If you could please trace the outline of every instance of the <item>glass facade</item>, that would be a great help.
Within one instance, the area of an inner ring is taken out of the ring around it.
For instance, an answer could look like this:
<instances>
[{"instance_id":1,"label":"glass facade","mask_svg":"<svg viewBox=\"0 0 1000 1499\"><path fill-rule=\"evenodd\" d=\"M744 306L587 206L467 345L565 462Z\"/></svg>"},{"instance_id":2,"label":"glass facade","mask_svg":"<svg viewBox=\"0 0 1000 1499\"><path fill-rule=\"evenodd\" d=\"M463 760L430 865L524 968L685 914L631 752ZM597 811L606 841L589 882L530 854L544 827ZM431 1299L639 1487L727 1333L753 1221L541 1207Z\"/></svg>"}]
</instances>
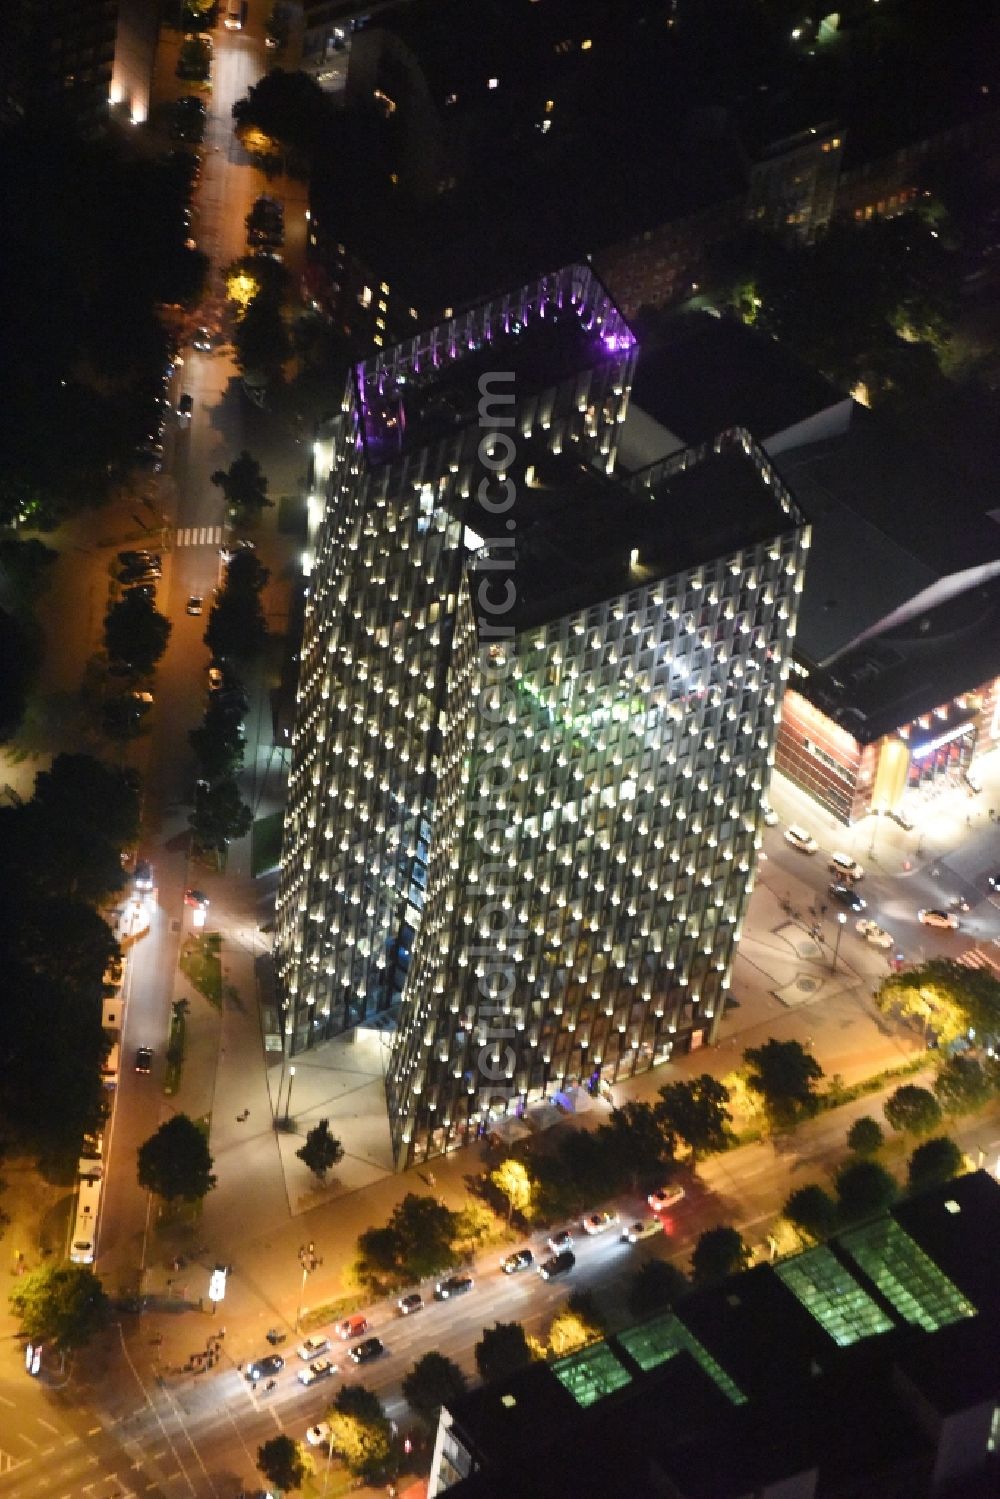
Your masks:
<instances>
[{"instance_id":1,"label":"glass facade","mask_svg":"<svg viewBox=\"0 0 1000 1499\"><path fill-rule=\"evenodd\" d=\"M307 613L278 912L278 960L291 1050L393 1008L399 1015L387 1079L393 1147L400 1166L478 1136L491 1119L568 1085L628 1077L714 1035L722 1013L759 843L759 803L767 787L809 536L795 505L746 433L732 432L617 485L609 480L635 356L631 337L589 270L574 267L380 357L358 371L325 461L330 478ZM484 417L482 392L508 371L514 397ZM490 486L518 494L506 521Z\"/></svg>"}]
</instances>

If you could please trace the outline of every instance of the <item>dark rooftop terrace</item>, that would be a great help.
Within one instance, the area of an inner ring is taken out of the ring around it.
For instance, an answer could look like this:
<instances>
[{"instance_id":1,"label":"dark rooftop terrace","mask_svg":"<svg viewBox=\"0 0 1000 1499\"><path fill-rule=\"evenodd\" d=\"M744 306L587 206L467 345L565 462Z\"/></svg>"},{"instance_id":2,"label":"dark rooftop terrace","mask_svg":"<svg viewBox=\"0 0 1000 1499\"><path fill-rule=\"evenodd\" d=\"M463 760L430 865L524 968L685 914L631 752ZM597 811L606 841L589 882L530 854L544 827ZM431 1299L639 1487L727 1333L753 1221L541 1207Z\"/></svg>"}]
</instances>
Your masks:
<instances>
[{"instance_id":1,"label":"dark rooftop terrace","mask_svg":"<svg viewBox=\"0 0 1000 1499\"><path fill-rule=\"evenodd\" d=\"M651 471L658 475L648 490L637 476L628 487L604 478L566 454L559 459L545 453L512 474L516 497L511 511L516 539L514 580L518 601L505 619L521 630L559 617L779 535L795 523L780 507L774 490L763 480L751 455L746 454L737 434L728 436L715 447L682 454ZM468 524L480 531L474 512Z\"/></svg>"}]
</instances>

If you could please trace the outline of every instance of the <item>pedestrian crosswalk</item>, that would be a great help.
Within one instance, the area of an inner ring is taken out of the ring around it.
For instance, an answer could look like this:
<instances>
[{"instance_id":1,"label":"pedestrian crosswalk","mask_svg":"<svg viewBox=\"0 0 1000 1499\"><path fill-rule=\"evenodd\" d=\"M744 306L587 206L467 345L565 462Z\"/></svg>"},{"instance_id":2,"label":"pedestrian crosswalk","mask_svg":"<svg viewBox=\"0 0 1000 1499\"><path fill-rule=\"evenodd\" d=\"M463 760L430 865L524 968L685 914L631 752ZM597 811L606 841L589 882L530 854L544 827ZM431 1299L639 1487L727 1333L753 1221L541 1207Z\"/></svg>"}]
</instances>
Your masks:
<instances>
[{"instance_id":1,"label":"pedestrian crosswalk","mask_svg":"<svg viewBox=\"0 0 1000 1499\"><path fill-rule=\"evenodd\" d=\"M208 527L188 527L178 528L176 542L177 547L197 546L202 545L219 546L222 541L222 526L210 526Z\"/></svg>"}]
</instances>

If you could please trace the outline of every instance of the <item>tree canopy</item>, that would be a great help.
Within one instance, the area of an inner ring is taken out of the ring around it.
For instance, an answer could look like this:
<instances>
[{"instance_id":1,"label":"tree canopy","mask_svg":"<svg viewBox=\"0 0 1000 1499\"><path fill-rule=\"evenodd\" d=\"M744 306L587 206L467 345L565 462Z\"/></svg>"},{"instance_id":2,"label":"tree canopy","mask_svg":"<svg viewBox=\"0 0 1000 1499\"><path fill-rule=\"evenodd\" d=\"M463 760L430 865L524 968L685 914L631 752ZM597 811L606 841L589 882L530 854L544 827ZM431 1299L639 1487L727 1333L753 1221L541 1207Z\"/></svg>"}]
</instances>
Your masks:
<instances>
[{"instance_id":1,"label":"tree canopy","mask_svg":"<svg viewBox=\"0 0 1000 1499\"><path fill-rule=\"evenodd\" d=\"M260 596L269 576L268 570L260 564L252 548L242 548L234 553L227 567L225 583L217 601L212 608L204 639L215 656L249 659L259 653L266 638L266 626Z\"/></svg>"},{"instance_id":2,"label":"tree canopy","mask_svg":"<svg viewBox=\"0 0 1000 1499\"><path fill-rule=\"evenodd\" d=\"M261 292L251 298L235 325L233 333L233 344L237 364L242 373L259 375L269 382L276 382L281 378L284 366L292 356L291 339L277 300Z\"/></svg>"},{"instance_id":3,"label":"tree canopy","mask_svg":"<svg viewBox=\"0 0 1000 1499\"><path fill-rule=\"evenodd\" d=\"M814 1112L818 1103L814 1085L824 1076L819 1062L798 1042L770 1039L759 1047L746 1049L744 1059L748 1067L747 1084L751 1090L761 1095L771 1120L781 1128L792 1124L803 1115Z\"/></svg>"},{"instance_id":4,"label":"tree canopy","mask_svg":"<svg viewBox=\"0 0 1000 1499\"><path fill-rule=\"evenodd\" d=\"M672 1157L672 1143L659 1120L658 1107L642 1101L631 1100L612 1110L609 1121L597 1131L598 1140L613 1170L615 1190L621 1180L627 1180L635 1189L660 1180Z\"/></svg>"},{"instance_id":5,"label":"tree canopy","mask_svg":"<svg viewBox=\"0 0 1000 1499\"><path fill-rule=\"evenodd\" d=\"M305 1144L295 1153L319 1180L325 1180L327 1172L343 1159L344 1149L340 1141L330 1133L329 1119L321 1119L307 1133Z\"/></svg>"},{"instance_id":6,"label":"tree canopy","mask_svg":"<svg viewBox=\"0 0 1000 1499\"><path fill-rule=\"evenodd\" d=\"M211 483L222 489L227 505L235 510L240 520L256 519L264 509L271 506L273 502L268 497L268 481L258 461L245 448L230 464L228 470L217 470L211 474Z\"/></svg>"},{"instance_id":7,"label":"tree canopy","mask_svg":"<svg viewBox=\"0 0 1000 1499\"><path fill-rule=\"evenodd\" d=\"M854 1154L861 1156L875 1155L884 1143L884 1132L876 1119L868 1115L860 1117L851 1124L847 1136L847 1145Z\"/></svg>"},{"instance_id":8,"label":"tree canopy","mask_svg":"<svg viewBox=\"0 0 1000 1499\"><path fill-rule=\"evenodd\" d=\"M199 1201L217 1184L212 1171L213 1160L204 1134L187 1115L177 1114L163 1124L138 1150L138 1181L140 1186L149 1190L169 1203L179 1199L190 1202Z\"/></svg>"},{"instance_id":9,"label":"tree canopy","mask_svg":"<svg viewBox=\"0 0 1000 1499\"><path fill-rule=\"evenodd\" d=\"M835 1182L838 1198L838 1213L842 1222L848 1223L883 1212L892 1204L898 1194L898 1187L892 1175L876 1162L863 1159L854 1159L843 1164L836 1173Z\"/></svg>"},{"instance_id":10,"label":"tree canopy","mask_svg":"<svg viewBox=\"0 0 1000 1499\"><path fill-rule=\"evenodd\" d=\"M343 1385L339 1391L327 1416L331 1429L330 1445L353 1475L375 1481L381 1477L391 1454L391 1426L380 1400L372 1391L361 1385Z\"/></svg>"},{"instance_id":11,"label":"tree canopy","mask_svg":"<svg viewBox=\"0 0 1000 1499\"><path fill-rule=\"evenodd\" d=\"M242 801L236 781L228 777L201 791L189 819L195 846L200 852L224 855L230 841L246 836L253 824L252 809Z\"/></svg>"},{"instance_id":12,"label":"tree canopy","mask_svg":"<svg viewBox=\"0 0 1000 1499\"><path fill-rule=\"evenodd\" d=\"M837 1202L818 1184L810 1184L797 1189L787 1198L783 1211L784 1217L797 1229L815 1240L823 1240L835 1231L838 1221Z\"/></svg>"},{"instance_id":13,"label":"tree canopy","mask_svg":"<svg viewBox=\"0 0 1000 1499\"><path fill-rule=\"evenodd\" d=\"M529 1364L533 1357L532 1350L521 1324L517 1322L498 1322L491 1328L484 1328L481 1340L476 1344L474 1352L477 1369L484 1382L488 1383L507 1378Z\"/></svg>"},{"instance_id":14,"label":"tree canopy","mask_svg":"<svg viewBox=\"0 0 1000 1499\"><path fill-rule=\"evenodd\" d=\"M924 1142L914 1150L908 1162L907 1175L908 1189L912 1192L918 1192L942 1185L963 1172L965 1164L963 1154L959 1146L947 1136L937 1136Z\"/></svg>"},{"instance_id":15,"label":"tree canopy","mask_svg":"<svg viewBox=\"0 0 1000 1499\"><path fill-rule=\"evenodd\" d=\"M942 1108L949 1113L955 1115L973 1111L981 1107L994 1095L994 1076L987 1072L975 1058L961 1055L954 1055L947 1058L940 1070L933 1086L934 1093Z\"/></svg>"},{"instance_id":16,"label":"tree canopy","mask_svg":"<svg viewBox=\"0 0 1000 1499\"><path fill-rule=\"evenodd\" d=\"M259 1445L257 1455L257 1467L268 1481L282 1491L294 1490L301 1486L307 1470L298 1445L292 1438L284 1434L279 1434Z\"/></svg>"},{"instance_id":17,"label":"tree canopy","mask_svg":"<svg viewBox=\"0 0 1000 1499\"><path fill-rule=\"evenodd\" d=\"M941 1108L933 1093L928 1089L912 1084L906 1084L896 1088L886 1101L883 1110L887 1121L894 1130L918 1135L931 1133L941 1122Z\"/></svg>"},{"instance_id":18,"label":"tree canopy","mask_svg":"<svg viewBox=\"0 0 1000 1499\"><path fill-rule=\"evenodd\" d=\"M528 1170L522 1162L514 1158L509 1158L490 1173L490 1181L508 1202L508 1222L514 1211L526 1216L531 1207L533 1192L533 1180Z\"/></svg>"},{"instance_id":19,"label":"tree canopy","mask_svg":"<svg viewBox=\"0 0 1000 1499\"><path fill-rule=\"evenodd\" d=\"M355 1268L358 1279L369 1289L378 1292L419 1280L452 1267L458 1260L452 1244L459 1230L458 1215L431 1196L408 1193L395 1208L386 1225L364 1231L358 1238L358 1256Z\"/></svg>"},{"instance_id":20,"label":"tree canopy","mask_svg":"<svg viewBox=\"0 0 1000 1499\"><path fill-rule=\"evenodd\" d=\"M301 71L292 72L274 68L248 89L246 97L236 102L232 110L237 133L249 150L271 155L259 140L260 136L266 137L292 156L296 165L307 166L316 151L321 149L329 124L331 113L330 101L313 77Z\"/></svg>"},{"instance_id":21,"label":"tree canopy","mask_svg":"<svg viewBox=\"0 0 1000 1499\"><path fill-rule=\"evenodd\" d=\"M997 1037L1000 1032L1000 982L989 969L972 968L949 959L933 959L920 966L890 975L883 981L876 998L877 1006L885 1012L897 1011L931 1026L942 1045L966 1036L971 1029L980 1040Z\"/></svg>"},{"instance_id":22,"label":"tree canopy","mask_svg":"<svg viewBox=\"0 0 1000 1499\"><path fill-rule=\"evenodd\" d=\"M692 1156L725 1148L727 1141L727 1128L732 1118L727 1108L730 1096L727 1088L710 1074L703 1074L695 1078L670 1083L659 1090L660 1103L656 1107L657 1118L667 1135L689 1146Z\"/></svg>"},{"instance_id":23,"label":"tree canopy","mask_svg":"<svg viewBox=\"0 0 1000 1499\"><path fill-rule=\"evenodd\" d=\"M650 1259L642 1264L629 1281L627 1291L627 1306L633 1316L642 1317L661 1310L673 1307L689 1291L689 1284L683 1273L669 1261Z\"/></svg>"},{"instance_id":24,"label":"tree canopy","mask_svg":"<svg viewBox=\"0 0 1000 1499\"><path fill-rule=\"evenodd\" d=\"M465 1393L467 1386L465 1375L454 1361L433 1349L421 1357L402 1380L402 1389L404 1396L417 1415L431 1428L435 1428L442 1405L451 1404Z\"/></svg>"},{"instance_id":25,"label":"tree canopy","mask_svg":"<svg viewBox=\"0 0 1000 1499\"><path fill-rule=\"evenodd\" d=\"M131 590L110 608L104 619L104 636L105 646L111 658L129 664L139 673L150 673L165 651L172 627L170 621L157 611L152 601L135 590Z\"/></svg>"},{"instance_id":26,"label":"tree canopy","mask_svg":"<svg viewBox=\"0 0 1000 1499\"><path fill-rule=\"evenodd\" d=\"M49 1264L22 1277L9 1294L10 1309L18 1319L22 1334L34 1341L45 1340L63 1349L73 1349L86 1343L105 1325L109 1312L109 1303L99 1279L89 1267L72 1264Z\"/></svg>"},{"instance_id":27,"label":"tree canopy","mask_svg":"<svg viewBox=\"0 0 1000 1499\"><path fill-rule=\"evenodd\" d=\"M692 1280L695 1285L700 1286L717 1282L746 1269L751 1262L751 1252L738 1231L731 1226L721 1225L702 1232L691 1255Z\"/></svg>"}]
</instances>

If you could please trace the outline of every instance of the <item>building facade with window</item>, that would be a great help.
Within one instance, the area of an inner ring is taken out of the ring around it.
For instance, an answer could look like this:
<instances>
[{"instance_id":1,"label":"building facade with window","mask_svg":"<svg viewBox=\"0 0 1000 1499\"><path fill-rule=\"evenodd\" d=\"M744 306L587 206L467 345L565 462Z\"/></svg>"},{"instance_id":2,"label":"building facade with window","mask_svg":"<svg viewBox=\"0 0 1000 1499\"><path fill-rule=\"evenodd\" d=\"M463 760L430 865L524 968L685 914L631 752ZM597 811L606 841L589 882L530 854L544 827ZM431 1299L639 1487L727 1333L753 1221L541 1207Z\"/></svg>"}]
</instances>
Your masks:
<instances>
[{"instance_id":1,"label":"building facade with window","mask_svg":"<svg viewBox=\"0 0 1000 1499\"><path fill-rule=\"evenodd\" d=\"M278 910L278 961L291 1051L389 1010L399 1016L387 1077L394 1150L400 1164L478 1135L492 1119L573 1084L628 1077L710 1037L720 1022L753 867L808 545L808 527L765 455L739 430L617 482L612 472L635 359L634 338L588 268L570 267L359 366L317 474L328 483L308 601Z\"/></svg>"}]
</instances>

